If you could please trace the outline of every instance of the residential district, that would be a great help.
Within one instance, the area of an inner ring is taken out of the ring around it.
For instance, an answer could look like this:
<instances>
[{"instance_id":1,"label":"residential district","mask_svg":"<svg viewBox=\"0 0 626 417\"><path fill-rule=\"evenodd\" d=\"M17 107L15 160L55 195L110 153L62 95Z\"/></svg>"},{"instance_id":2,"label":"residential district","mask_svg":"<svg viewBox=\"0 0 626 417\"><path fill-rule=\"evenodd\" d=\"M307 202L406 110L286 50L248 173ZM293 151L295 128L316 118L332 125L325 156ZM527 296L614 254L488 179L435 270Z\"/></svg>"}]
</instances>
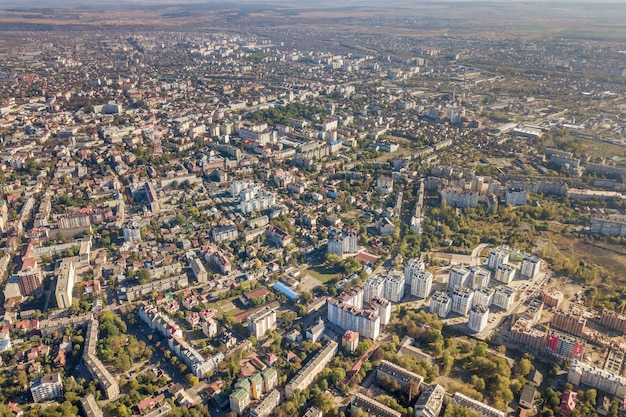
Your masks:
<instances>
[{"instance_id":1,"label":"residential district","mask_svg":"<svg viewBox=\"0 0 626 417\"><path fill-rule=\"evenodd\" d=\"M624 281L625 195L624 51L617 44L545 39L529 40L438 36L424 39L364 34L356 43L351 34L333 33L334 43L323 42L324 31L273 32L262 35L163 32L137 33L99 32L15 32L0 40L0 216L2 295L0 407L3 416L354 416L626 416Z\"/></svg>"}]
</instances>

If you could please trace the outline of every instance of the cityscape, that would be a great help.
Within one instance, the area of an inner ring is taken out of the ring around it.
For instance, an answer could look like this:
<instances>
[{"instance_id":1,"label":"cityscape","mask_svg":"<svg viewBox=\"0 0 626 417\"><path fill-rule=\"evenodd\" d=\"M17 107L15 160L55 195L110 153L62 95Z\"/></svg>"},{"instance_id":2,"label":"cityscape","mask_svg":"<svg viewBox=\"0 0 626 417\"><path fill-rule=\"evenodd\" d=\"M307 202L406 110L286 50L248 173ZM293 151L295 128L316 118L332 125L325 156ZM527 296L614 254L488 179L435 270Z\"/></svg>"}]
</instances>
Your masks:
<instances>
[{"instance_id":1,"label":"cityscape","mask_svg":"<svg viewBox=\"0 0 626 417\"><path fill-rule=\"evenodd\" d=\"M626 416L626 25L626 6L618 2L425 2L319 1L168 2L131 0L97 3L53 0L0 2L0 417L249 417L385 417Z\"/></svg>"}]
</instances>

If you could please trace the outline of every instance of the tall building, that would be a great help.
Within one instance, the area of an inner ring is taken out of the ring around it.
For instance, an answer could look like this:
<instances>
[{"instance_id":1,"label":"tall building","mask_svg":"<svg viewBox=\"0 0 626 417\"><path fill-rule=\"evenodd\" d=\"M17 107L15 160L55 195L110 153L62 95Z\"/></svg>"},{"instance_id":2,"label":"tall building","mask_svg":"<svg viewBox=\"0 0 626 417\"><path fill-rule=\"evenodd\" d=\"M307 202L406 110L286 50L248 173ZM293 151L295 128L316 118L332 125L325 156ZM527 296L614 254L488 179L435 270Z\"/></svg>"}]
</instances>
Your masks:
<instances>
[{"instance_id":1,"label":"tall building","mask_svg":"<svg viewBox=\"0 0 626 417\"><path fill-rule=\"evenodd\" d=\"M495 270L500 266L508 263L509 259L509 252L501 248L497 248L495 249L490 249L488 258L488 262L487 264L490 269Z\"/></svg>"},{"instance_id":2,"label":"tall building","mask_svg":"<svg viewBox=\"0 0 626 417\"><path fill-rule=\"evenodd\" d=\"M21 270L17 273L19 281L18 282L21 294L23 296L40 295L43 291L43 273L40 267L38 266L35 258L25 258L23 261Z\"/></svg>"},{"instance_id":3,"label":"tall building","mask_svg":"<svg viewBox=\"0 0 626 417\"><path fill-rule=\"evenodd\" d=\"M534 256L527 256L522 260L521 273L522 278L532 279L539 273L541 264L541 259Z\"/></svg>"},{"instance_id":4,"label":"tall building","mask_svg":"<svg viewBox=\"0 0 626 417\"><path fill-rule=\"evenodd\" d=\"M417 297L422 298L426 298L429 296L432 289L433 275L430 271L421 271L413 274L410 279L411 288L410 290L411 294Z\"/></svg>"},{"instance_id":5,"label":"tall building","mask_svg":"<svg viewBox=\"0 0 626 417\"><path fill-rule=\"evenodd\" d=\"M266 306L266 307L254 313L248 317L248 327L251 334L258 338L264 337L268 331L276 329L276 313L275 309Z\"/></svg>"},{"instance_id":6,"label":"tall building","mask_svg":"<svg viewBox=\"0 0 626 417\"><path fill-rule=\"evenodd\" d=\"M328 299L328 319L331 323L340 327L345 330L350 330L358 332L362 337L376 339L380 333L381 326L385 325L390 321L391 306L388 300L375 296L368 302L364 304L363 290L358 287L354 287L339 296Z\"/></svg>"},{"instance_id":7,"label":"tall building","mask_svg":"<svg viewBox=\"0 0 626 417\"><path fill-rule=\"evenodd\" d=\"M206 283L208 279L208 274L205 268L200 259L196 258L191 261L191 265L190 265L193 273L198 283Z\"/></svg>"},{"instance_id":8,"label":"tall building","mask_svg":"<svg viewBox=\"0 0 626 417\"><path fill-rule=\"evenodd\" d=\"M510 265L506 264L503 264L498 266L495 270L495 279L500 282L507 284L510 284L513 280L517 269Z\"/></svg>"},{"instance_id":9,"label":"tall building","mask_svg":"<svg viewBox=\"0 0 626 417\"><path fill-rule=\"evenodd\" d=\"M365 280L364 286L363 301L367 302L375 296L383 297L385 292L385 276L381 274L373 274Z\"/></svg>"},{"instance_id":10,"label":"tall building","mask_svg":"<svg viewBox=\"0 0 626 417\"><path fill-rule=\"evenodd\" d=\"M551 327L558 330L577 336L582 337L586 326L587 320L584 314L584 311L578 308L573 308L571 311L567 312L560 310L556 311L551 322Z\"/></svg>"},{"instance_id":11,"label":"tall building","mask_svg":"<svg viewBox=\"0 0 626 417\"><path fill-rule=\"evenodd\" d=\"M481 305L475 305L470 308L469 314L468 325L469 329L475 332L480 332L487 326L488 322L489 311L488 307Z\"/></svg>"},{"instance_id":12,"label":"tall building","mask_svg":"<svg viewBox=\"0 0 626 417\"><path fill-rule=\"evenodd\" d=\"M354 231L334 231L334 233L329 237L328 242L328 250L327 250L329 254L335 254L341 256L348 254L356 253L358 251L357 242L357 233Z\"/></svg>"},{"instance_id":13,"label":"tall building","mask_svg":"<svg viewBox=\"0 0 626 417\"><path fill-rule=\"evenodd\" d=\"M522 206L526 204L527 197L528 193L527 190L520 188L514 188L510 187L506 189L505 198L505 205L510 206Z\"/></svg>"},{"instance_id":14,"label":"tall building","mask_svg":"<svg viewBox=\"0 0 626 417\"><path fill-rule=\"evenodd\" d=\"M492 288L486 287L482 287L475 289L473 298L472 303L474 305L481 305L487 307L491 305L493 301L494 291Z\"/></svg>"},{"instance_id":15,"label":"tall building","mask_svg":"<svg viewBox=\"0 0 626 417\"><path fill-rule=\"evenodd\" d=\"M385 277L383 298L384 298L392 302L400 302L404 296L405 288L405 279L403 274L396 271L390 271Z\"/></svg>"},{"instance_id":16,"label":"tall building","mask_svg":"<svg viewBox=\"0 0 626 417\"><path fill-rule=\"evenodd\" d=\"M56 284L55 295L58 308L69 308L72 304L72 296L74 284L75 271L73 262L69 261L63 261L60 266Z\"/></svg>"},{"instance_id":17,"label":"tall building","mask_svg":"<svg viewBox=\"0 0 626 417\"><path fill-rule=\"evenodd\" d=\"M452 301L450 297L444 292L440 291L436 291L433 295L431 299L429 308L431 313L436 314L441 318L444 318L450 313L452 305Z\"/></svg>"},{"instance_id":18,"label":"tall building","mask_svg":"<svg viewBox=\"0 0 626 417\"><path fill-rule=\"evenodd\" d=\"M493 301L493 305L494 305L502 309L507 310L512 306L515 298L515 291L511 288L507 286L502 285L497 287L496 288L494 294Z\"/></svg>"},{"instance_id":19,"label":"tall building","mask_svg":"<svg viewBox=\"0 0 626 417\"><path fill-rule=\"evenodd\" d=\"M425 272L426 268L424 262L419 258L411 258L405 263L404 267L404 271L405 281L410 282L412 278L416 273L421 272Z\"/></svg>"},{"instance_id":20,"label":"tall building","mask_svg":"<svg viewBox=\"0 0 626 417\"><path fill-rule=\"evenodd\" d=\"M490 280L491 276L491 272L481 267L474 267L476 266L470 268L469 286L474 289L484 287L488 287Z\"/></svg>"},{"instance_id":21,"label":"tall building","mask_svg":"<svg viewBox=\"0 0 626 417\"><path fill-rule=\"evenodd\" d=\"M584 354L585 348L585 344L584 340L578 338L558 331L553 329L551 329L548 334L546 340L546 353L559 357L570 359L574 359L581 360Z\"/></svg>"},{"instance_id":22,"label":"tall building","mask_svg":"<svg viewBox=\"0 0 626 417\"><path fill-rule=\"evenodd\" d=\"M63 395L63 384L59 373L49 373L37 378L31 383L30 388L33 399L37 403L61 398Z\"/></svg>"},{"instance_id":23,"label":"tall building","mask_svg":"<svg viewBox=\"0 0 626 417\"><path fill-rule=\"evenodd\" d=\"M470 279L470 271L464 268L455 266L455 267L450 268L449 272L448 289L452 290L457 287L464 287L468 286Z\"/></svg>"},{"instance_id":24,"label":"tall building","mask_svg":"<svg viewBox=\"0 0 626 417\"><path fill-rule=\"evenodd\" d=\"M454 289L452 295L452 302L451 311L463 315L467 315L469 311L472 306L472 301L474 293L470 288L462 287L456 287Z\"/></svg>"},{"instance_id":25,"label":"tall building","mask_svg":"<svg viewBox=\"0 0 626 417\"><path fill-rule=\"evenodd\" d=\"M511 326L509 337L510 342L519 345L524 346L532 352L536 352L537 353L542 352L545 346L546 333L537 329L532 327L532 323L526 319L520 318Z\"/></svg>"}]
</instances>

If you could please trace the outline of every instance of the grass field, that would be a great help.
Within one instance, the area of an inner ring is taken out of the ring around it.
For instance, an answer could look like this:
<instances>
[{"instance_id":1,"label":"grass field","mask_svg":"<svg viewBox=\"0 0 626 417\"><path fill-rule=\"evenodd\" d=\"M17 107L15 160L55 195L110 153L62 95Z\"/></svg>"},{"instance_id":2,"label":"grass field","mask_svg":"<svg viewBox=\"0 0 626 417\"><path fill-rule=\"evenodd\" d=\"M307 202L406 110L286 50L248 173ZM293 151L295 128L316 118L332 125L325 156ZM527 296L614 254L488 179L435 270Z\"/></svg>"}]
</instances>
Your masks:
<instances>
[{"instance_id":1,"label":"grass field","mask_svg":"<svg viewBox=\"0 0 626 417\"><path fill-rule=\"evenodd\" d=\"M564 258L598 265L604 268L615 279L609 279L609 277L600 277L590 284L604 289L611 293L616 287L623 286L626 282L623 274L626 269L626 249L621 246L602 242L598 242L591 240L585 240L564 236L551 232L546 232L545 235L550 241L550 245Z\"/></svg>"},{"instance_id":2,"label":"grass field","mask_svg":"<svg viewBox=\"0 0 626 417\"><path fill-rule=\"evenodd\" d=\"M312 266L304 271L324 284L329 281L341 277L341 274L323 264L320 264Z\"/></svg>"}]
</instances>

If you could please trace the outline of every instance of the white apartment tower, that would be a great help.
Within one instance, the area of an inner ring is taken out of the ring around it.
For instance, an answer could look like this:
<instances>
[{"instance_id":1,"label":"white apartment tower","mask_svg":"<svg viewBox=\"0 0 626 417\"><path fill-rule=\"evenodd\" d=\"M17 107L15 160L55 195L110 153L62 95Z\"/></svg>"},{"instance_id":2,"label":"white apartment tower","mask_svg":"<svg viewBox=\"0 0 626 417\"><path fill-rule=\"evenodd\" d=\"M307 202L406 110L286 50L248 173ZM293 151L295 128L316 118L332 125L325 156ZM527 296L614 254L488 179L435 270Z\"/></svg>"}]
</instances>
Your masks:
<instances>
[{"instance_id":1,"label":"white apartment tower","mask_svg":"<svg viewBox=\"0 0 626 417\"><path fill-rule=\"evenodd\" d=\"M474 293L470 288L464 287L457 287L453 290L452 297L452 305L451 310L456 313L463 315L467 315L469 311L472 306L472 301Z\"/></svg>"},{"instance_id":2,"label":"white apartment tower","mask_svg":"<svg viewBox=\"0 0 626 417\"><path fill-rule=\"evenodd\" d=\"M489 311L488 307L481 305L475 305L470 308L469 314L468 325L469 329L475 332L479 332L483 330L487 326L488 322Z\"/></svg>"},{"instance_id":3,"label":"white apartment tower","mask_svg":"<svg viewBox=\"0 0 626 417\"><path fill-rule=\"evenodd\" d=\"M426 298L429 296L432 289L433 278L433 274L429 271L421 271L415 273L410 279L411 288L410 290L411 294L417 297L422 298Z\"/></svg>"}]
</instances>

